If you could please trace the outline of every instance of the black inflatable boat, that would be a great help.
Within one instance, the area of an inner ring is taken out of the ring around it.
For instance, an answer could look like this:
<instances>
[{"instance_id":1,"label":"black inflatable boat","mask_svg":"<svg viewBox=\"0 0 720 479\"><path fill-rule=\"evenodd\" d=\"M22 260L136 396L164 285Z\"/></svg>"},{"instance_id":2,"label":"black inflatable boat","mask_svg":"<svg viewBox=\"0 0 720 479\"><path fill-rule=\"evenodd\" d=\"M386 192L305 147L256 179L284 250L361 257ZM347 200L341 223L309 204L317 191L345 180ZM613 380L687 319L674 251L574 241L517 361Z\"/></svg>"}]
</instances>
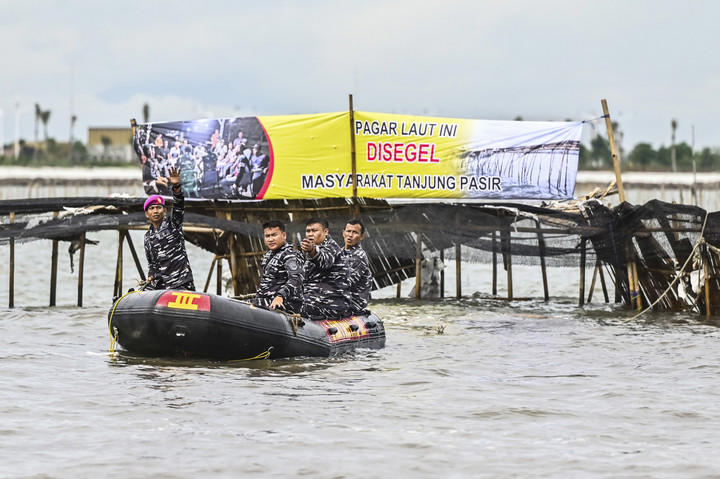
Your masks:
<instances>
[{"instance_id":1,"label":"black inflatable boat","mask_svg":"<svg viewBox=\"0 0 720 479\"><path fill-rule=\"evenodd\" d=\"M382 321L374 314L334 320L310 320L256 307L248 303L220 296L187 291L160 290L156 291L136 291L125 294L114 303L108 318L111 337L127 351L144 355L228 360L301 356L332 356L360 348L380 349L385 345L385 331Z\"/></svg>"}]
</instances>

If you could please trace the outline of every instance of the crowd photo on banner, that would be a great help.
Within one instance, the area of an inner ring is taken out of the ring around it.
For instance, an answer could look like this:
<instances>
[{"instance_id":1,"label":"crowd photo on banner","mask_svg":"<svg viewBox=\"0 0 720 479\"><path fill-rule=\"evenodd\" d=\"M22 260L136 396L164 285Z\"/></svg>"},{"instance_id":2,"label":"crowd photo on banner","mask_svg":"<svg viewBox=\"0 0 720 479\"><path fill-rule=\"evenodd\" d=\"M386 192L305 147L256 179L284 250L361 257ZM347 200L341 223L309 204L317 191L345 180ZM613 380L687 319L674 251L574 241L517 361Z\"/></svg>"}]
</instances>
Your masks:
<instances>
[{"instance_id":1,"label":"crowd photo on banner","mask_svg":"<svg viewBox=\"0 0 720 479\"><path fill-rule=\"evenodd\" d=\"M257 117L202 120L139 125L134 137L133 146L141 163L144 189L147 194L170 195L168 179L170 169L177 167L180 171L182 187L187 197L242 199L256 199L261 192L266 180L271 161L268 139Z\"/></svg>"}]
</instances>

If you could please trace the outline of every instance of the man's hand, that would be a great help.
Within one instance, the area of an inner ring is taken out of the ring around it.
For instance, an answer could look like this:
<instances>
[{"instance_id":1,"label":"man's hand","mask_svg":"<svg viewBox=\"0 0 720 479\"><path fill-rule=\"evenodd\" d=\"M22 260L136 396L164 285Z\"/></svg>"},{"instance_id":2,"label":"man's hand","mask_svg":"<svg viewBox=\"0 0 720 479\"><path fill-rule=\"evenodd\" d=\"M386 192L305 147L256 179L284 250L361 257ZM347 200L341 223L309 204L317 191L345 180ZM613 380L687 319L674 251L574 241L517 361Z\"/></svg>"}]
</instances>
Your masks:
<instances>
[{"instance_id":1,"label":"man's hand","mask_svg":"<svg viewBox=\"0 0 720 479\"><path fill-rule=\"evenodd\" d=\"M159 184L164 186L167 187L168 183L168 182L167 178L161 176L156 179L156 184Z\"/></svg>"},{"instance_id":2,"label":"man's hand","mask_svg":"<svg viewBox=\"0 0 720 479\"><path fill-rule=\"evenodd\" d=\"M312 257L316 256L316 251L314 242L308 238L304 238L301 243L301 250L307 253Z\"/></svg>"},{"instance_id":3,"label":"man's hand","mask_svg":"<svg viewBox=\"0 0 720 479\"><path fill-rule=\"evenodd\" d=\"M179 168L175 167L171 167L169 171L169 180L172 185L173 189L176 185L180 185L180 172Z\"/></svg>"},{"instance_id":4,"label":"man's hand","mask_svg":"<svg viewBox=\"0 0 720 479\"><path fill-rule=\"evenodd\" d=\"M278 307L282 308L283 306L284 301L282 296L276 296L271 303L269 307L274 310L278 308Z\"/></svg>"}]
</instances>

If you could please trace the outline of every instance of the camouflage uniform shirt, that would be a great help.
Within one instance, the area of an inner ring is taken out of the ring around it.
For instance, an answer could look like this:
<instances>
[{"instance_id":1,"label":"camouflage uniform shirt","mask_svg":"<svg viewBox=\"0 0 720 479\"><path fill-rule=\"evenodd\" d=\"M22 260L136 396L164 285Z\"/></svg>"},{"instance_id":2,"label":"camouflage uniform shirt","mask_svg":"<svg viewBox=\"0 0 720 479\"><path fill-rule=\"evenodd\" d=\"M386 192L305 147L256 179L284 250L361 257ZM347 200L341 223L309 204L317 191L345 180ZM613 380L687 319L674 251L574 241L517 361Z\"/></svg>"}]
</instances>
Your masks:
<instances>
[{"instance_id":1,"label":"camouflage uniform shirt","mask_svg":"<svg viewBox=\"0 0 720 479\"><path fill-rule=\"evenodd\" d=\"M349 294L353 308L353 313L358 314L365 310L367 306L372 285L372 276L369 265L369 261L366 253L359 244L347 249L342 249L346 269L346 273L349 283Z\"/></svg>"},{"instance_id":2,"label":"camouflage uniform shirt","mask_svg":"<svg viewBox=\"0 0 720 479\"><path fill-rule=\"evenodd\" d=\"M303 283L304 275L302 254L287 243L276 250L270 250L265 253L262 262L262 268L263 272L260 285L253 303L257 306L268 307L276 296L282 296L284 310L295 313L301 313L303 300Z\"/></svg>"},{"instance_id":3,"label":"camouflage uniform shirt","mask_svg":"<svg viewBox=\"0 0 720 479\"><path fill-rule=\"evenodd\" d=\"M153 276L153 282L145 289L183 289L194 290L193 276L190 267L185 247L185 241L182 227L184 216L184 197L182 191L178 193L173 192L174 202L171 214L166 215L159 227L151 225L144 237L144 248L149 267L147 276Z\"/></svg>"},{"instance_id":4,"label":"camouflage uniform shirt","mask_svg":"<svg viewBox=\"0 0 720 479\"><path fill-rule=\"evenodd\" d=\"M349 284L343 256L341 249L335 241L328 235L322 243L316 246L318 252L313 258L306 254L304 291L305 297L304 315L312 319L329 319L346 317L352 314L352 305L348 295Z\"/></svg>"}]
</instances>

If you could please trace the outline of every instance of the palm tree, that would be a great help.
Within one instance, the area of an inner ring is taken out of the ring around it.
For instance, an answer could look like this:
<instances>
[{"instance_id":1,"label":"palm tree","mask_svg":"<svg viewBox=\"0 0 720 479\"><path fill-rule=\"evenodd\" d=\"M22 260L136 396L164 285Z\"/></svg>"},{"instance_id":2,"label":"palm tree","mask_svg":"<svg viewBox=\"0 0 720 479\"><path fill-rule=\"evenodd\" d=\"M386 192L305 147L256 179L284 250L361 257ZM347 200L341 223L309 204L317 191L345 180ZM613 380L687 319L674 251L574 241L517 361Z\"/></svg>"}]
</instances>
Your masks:
<instances>
[{"instance_id":1,"label":"palm tree","mask_svg":"<svg viewBox=\"0 0 720 479\"><path fill-rule=\"evenodd\" d=\"M148 103L144 103L142 109L142 111L144 123L148 123L150 115L150 108Z\"/></svg>"},{"instance_id":2,"label":"palm tree","mask_svg":"<svg viewBox=\"0 0 720 479\"><path fill-rule=\"evenodd\" d=\"M34 140L36 144L37 144L39 140L38 135L39 124L42 113L39 103L35 103L35 113L34 134Z\"/></svg>"},{"instance_id":3,"label":"palm tree","mask_svg":"<svg viewBox=\"0 0 720 479\"><path fill-rule=\"evenodd\" d=\"M676 154L675 143L675 139L676 131L678 124L676 119L672 119L671 122L672 133L671 138L671 159L672 171L675 172L677 171Z\"/></svg>"},{"instance_id":4,"label":"palm tree","mask_svg":"<svg viewBox=\"0 0 720 479\"><path fill-rule=\"evenodd\" d=\"M51 110L47 110L41 112L40 118L43 124L44 133L44 137L45 143L47 143L48 137L47 125L51 114Z\"/></svg>"},{"instance_id":5,"label":"palm tree","mask_svg":"<svg viewBox=\"0 0 720 479\"><path fill-rule=\"evenodd\" d=\"M76 114L72 114L71 117L70 125L69 146L69 155L70 161L72 164L73 160L74 132L74 128L77 118Z\"/></svg>"}]
</instances>

